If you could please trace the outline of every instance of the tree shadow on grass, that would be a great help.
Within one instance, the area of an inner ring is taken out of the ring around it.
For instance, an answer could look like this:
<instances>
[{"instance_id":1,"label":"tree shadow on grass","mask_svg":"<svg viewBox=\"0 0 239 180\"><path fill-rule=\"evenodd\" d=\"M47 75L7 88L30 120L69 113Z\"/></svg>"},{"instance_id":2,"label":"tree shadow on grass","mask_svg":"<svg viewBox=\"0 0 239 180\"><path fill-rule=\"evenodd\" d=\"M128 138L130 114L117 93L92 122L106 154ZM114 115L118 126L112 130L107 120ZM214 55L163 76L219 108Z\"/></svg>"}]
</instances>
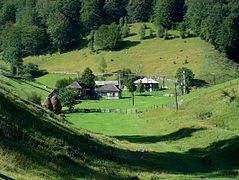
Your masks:
<instances>
[{"instance_id":1,"label":"tree shadow on grass","mask_svg":"<svg viewBox=\"0 0 239 180\"><path fill-rule=\"evenodd\" d=\"M136 96L147 97L152 97L152 95L150 94L136 94Z\"/></svg>"},{"instance_id":2,"label":"tree shadow on grass","mask_svg":"<svg viewBox=\"0 0 239 180\"><path fill-rule=\"evenodd\" d=\"M130 49L128 48L134 47L140 44L140 42L138 41L132 41L126 40L128 41L120 41L117 46L116 51L120 51L126 49Z\"/></svg>"},{"instance_id":3,"label":"tree shadow on grass","mask_svg":"<svg viewBox=\"0 0 239 180\"><path fill-rule=\"evenodd\" d=\"M162 172L166 173L186 175L199 175L205 177L213 176L218 177L227 177L228 173L233 176L236 176L235 170L239 167L238 155L239 143L239 137L237 136L226 140L215 142L205 148L194 148L185 152L155 152L151 151L146 153L122 149L104 143L99 140L94 138L89 134L80 134L78 129L69 125L63 126L52 119L52 121L47 120L46 115L41 108L33 109L9 99L0 94L0 102L1 104L0 115L3 113L4 116L0 116L0 134L1 138L0 142L0 146L8 152L17 152L19 159L15 162L21 162L21 155L27 164L26 168L29 168L29 162L36 165L54 172L53 176L72 179L79 178L130 178L112 173L119 171L111 166L113 162L118 168L122 167L126 168L131 172L141 172L158 173ZM204 128L185 128L170 134L159 137L130 137L128 141L135 141L141 143L155 142L167 140L178 140L186 137L190 137L195 132ZM95 166L103 167L103 162L109 162L104 165L104 172L93 170L90 166L95 160L100 163ZM47 141L55 140L54 146ZM7 129L9 137L3 136ZM217 175L214 174L217 170Z\"/></svg>"},{"instance_id":4,"label":"tree shadow on grass","mask_svg":"<svg viewBox=\"0 0 239 180\"><path fill-rule=\"evenodd\" d=\"M196 88L200 88L204 87L209 86L209 83L204 80L198 79L194 79L193 82L193 86L198 87Z\"/></svg>"},{"instance_id":5,"label":"tree shadow on grass","mask_svg":"<svg viewBox=\"0 0 239 180\"><path fill-rule=\"evenodd\" d=\"M124 140L128 141L132 143L140 143L142 144L155 143L163 141L176 141L187 137L191 137L192 136L194 132L205 130L204 128L184 128L177 131L167 135L161 136L137 136L139 135L133 136L116 136L114 137L120 140Z\"/></svg>"}]
</instances>

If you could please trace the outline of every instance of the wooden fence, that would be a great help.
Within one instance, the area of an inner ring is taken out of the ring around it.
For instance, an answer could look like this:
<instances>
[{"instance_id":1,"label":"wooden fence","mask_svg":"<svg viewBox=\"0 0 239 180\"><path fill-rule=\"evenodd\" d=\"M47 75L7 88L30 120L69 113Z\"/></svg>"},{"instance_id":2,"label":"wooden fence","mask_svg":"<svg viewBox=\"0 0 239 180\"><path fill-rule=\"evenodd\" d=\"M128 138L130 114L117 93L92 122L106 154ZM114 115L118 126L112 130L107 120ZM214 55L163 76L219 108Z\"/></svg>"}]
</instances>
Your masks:
<instances>
[{"instance_id":1,"label":"wooden fence","mask_svg":"<svg viewBox=\"0 0 239 180\"><path fill-rule=\"evenodd\" d=\"M141 108L143 109L135 108L117 109L99 108L76 108L72 111L67 111L63 112L66 114L73 113L120 113L129 114L134 113L138 114L139 113L150 112L156 110L164 109L167 108L171 108L176 107L176 104L174 103L168 103L170 104L154 105L147 108ZM180 100L179 105L182 105L183 101L181 101Z\"/></svg>"}]
</instances>

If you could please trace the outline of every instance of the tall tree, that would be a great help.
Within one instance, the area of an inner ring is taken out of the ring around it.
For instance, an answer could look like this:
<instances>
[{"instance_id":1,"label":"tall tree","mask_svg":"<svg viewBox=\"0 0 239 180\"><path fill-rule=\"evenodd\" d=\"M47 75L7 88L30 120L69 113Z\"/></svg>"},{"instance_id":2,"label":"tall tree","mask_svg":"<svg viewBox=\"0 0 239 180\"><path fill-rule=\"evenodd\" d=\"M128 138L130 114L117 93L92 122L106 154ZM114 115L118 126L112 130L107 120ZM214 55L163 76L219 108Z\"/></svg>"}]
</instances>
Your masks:
<instances>
[{"instance_id":1,"label":"tall tree","mask_svg":"<svg viewBox=\"0 0 239 180\"><path fill-rule=\"evenodd\" d=\"M106 0L105 2L104 9L106 20L104 21L108 24L109 24L113 22L118 22L120 18L126 16L126 11L124 1L120 0Z\"/></svg>"},{"instance_id":2,"label":"tall tree","mask_svg":"<svg viewBox=\"0 0 239 180\"><path fill-rule=\"evenodd\" d=\"M174 0L158 0L160 1L156 1L154 12L154 23L158 26L156 27L162 26L166 29L170 29L171 28L174 21L175 17L176 1Z\"/></svg>"},{"instance_id":3,"label":"tall tree","mask_svg":"<svg viewBox=\"0 0 239 180\"><path fill-rule=\"evenodd\" d=\"M224 19L224 20L220 28L219 34L218 37L219 50L226 53L229 57L235 59L239 60L239 51L238 53L239 45L239 14L231 14L231 15Z\"/></svg>"},{"instance_id":4,"label":"tall tree","mask_svg":"<svg viewBox=\"0 0 239 180\"><path fill-rule=\"evenodd\" d=\"M80 2L77 0L61 0L63 1L58 1L55 5L52 11L49 15L47 21L48 29L48 33L49 33L54 45L55 45L59 52L63 52L67 50L71 45L80 40L81 36L80 25L79 16L80 6Z\"/></svg>"},{"instance_id":5,"label":"tall tree","mask_svg":"<svg viewBox=\"0 0 239 180\"><path fill-rule=\"evenodd\" d=\"M82 75L80 79L82 83L86 84L89 88L94 89L95 87L95 75L94 75L92 70L91 69L87 67L82 74Z\"/></svg>"},{"instance_id":6,"label":"tall tree","mask_svg":"<svg viewBox=\"0 0 239 180\"><path fill-rule=\"evenodd\" d=\"M115 49L120 38L120 29L118 25L114 23L110 25L103 25L96 31L94 41L96 46L104 50L113 50Z\"/></svg>"},{"instance_id":7,"label":"tall tree","mask_svg":"<svg viewBox=\"0 0 239 180\"><path fill-rule=\"evenodd\" d=\"M103 21L102 17L103 15L103 10L101 6L101 1L99 0L83 0L82 2L82 6L80 16L81 21L88 31L98 28Z\"/></svg>"},{"instance_id":8,"label":"tall tree","mask_svg":"<svg viewBox=\"0 0 239 180\"><path fill-rule=\"evenodd\" d=\"M127 84L127 88L129 92L130 92L132 96L132 100L133 106L135 105L135 101L134 94L136 90L136 85L134 84L134 80L135 79L131 78L129 80L128 78Z\"/></svg>"},{"instance_id":9,"label":"tall tree","mask_svg":"<svg viewBox=\"0 0 239 180\"><path fill-rule=\"evenodd\" d=\"M21 37L21 33L19 29L15 26L13 25L9 25L4 31L2 35L3 56L3 59L7 62L11 64L11 69L13 75L17 74L18 76L19 71L22 66L22 57L23 55L22 50Z\"/></svg>"},{"instance_id":10,"label":"tall tree","mask_svg":"<svg viewBox=\"0 0 239 180\"><path fill-rule=\"evenodd\" d=\"M130 23L131 22L144 22L148 21L152 12L152 0L129 0L127 7L127 11Z\"/></svg>"}]
</instances>

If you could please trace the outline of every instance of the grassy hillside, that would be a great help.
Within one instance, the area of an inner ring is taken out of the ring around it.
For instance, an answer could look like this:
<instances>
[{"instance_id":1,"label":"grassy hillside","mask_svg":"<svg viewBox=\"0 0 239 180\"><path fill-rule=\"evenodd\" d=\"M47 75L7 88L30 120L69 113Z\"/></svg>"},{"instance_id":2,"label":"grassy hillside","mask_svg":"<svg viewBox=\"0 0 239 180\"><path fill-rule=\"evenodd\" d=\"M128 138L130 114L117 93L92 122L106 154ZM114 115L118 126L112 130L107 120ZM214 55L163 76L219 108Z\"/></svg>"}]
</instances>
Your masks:
<instances>
[{"instance_id":1,"label":"grassy hillside","mask_svg":"<svg viewBox=\"0 0 239 180\"><path fill-rule=\"evenodd\" d=\"M49 94L52 90L49 88L43 85L33 82L21 79L13 78L9 78L4 76L0 74L0 82L1 88L7 89L8 90L16 94L20 97L27 99L27 96L31 94L32 92L36 92L37 94L41 96L43 102L45 99Z\"/></svg>"},{"instance_id":2,"label":"grassy hillside","mask_svg":"<svg viewBox=\"0 0 239 180\"><path fill-rule=\"evenodd\" d=\"M57 54L34 57L29 57L25 59L25 63L30 62L38 64L41 69L46 69L49 71L66 71L75 72L77 71L82 72L84 68L89 67L93 69L95 73L98 73L98 67L101 59L105 58L108 65L107 72L112 72L124 68L130 68L134 71L139 70L145 75L164 75L170 78L174 78L176 71L179 67L185 66L191 68L198 79L202 79L208 82L214 82L214 79L219 82L234 78L238 75L236 72L237 66L235 63L229 62L225 56L217 51L209 44L197 37L185 39L178 38L178 32L170 31L171 39L167 40L146 37L145 40L140 41L137 33L139 29L139 24L133 24L131 28L132 36L123 40L120 44L120 46L117 51L109 51L111 52L100 51L97 53L90 53L87 47L87 42L83 42L79 49L63 54ZM183 65L186 59L189 63ZM148 37L149 30L147 30L147 35ZM153 25L149 24L147 26L152 26Z\"/></svg>"},{"instance_id":3,"label":"grassy hillside","mask_svg":"<svg viewBox=\"0 0 239 180\"><path fill-rule=\"evenodd\" d=\"M22 99L8 91L0 87L0 172L17 179L109 179L130 179L138 177L140 179L186 179L205 178L226 179L238 176L238 157L239 139L238 118L239 114L237 101L230 103L227 98L222 97L222 90L235 88L236 92L239 88L238 79L231 82L195 92L185 98L185 104L180 108L180 112L176 113L173 109L165 109L139 114L80 114L75 120L67 117L80 127L76 126L66 123L63 119L48 112L41 108ZM207 112L212 112L212 116L204 119L200 118L200 113ZM92 133L79 127L88 129L111 136L109 137L99 134ZM10 83L14 79L7 79Z\"/></svg>"},{"instance_id":4,"label":"grassy hillside","mask_svg":"<svg viewBox=\"0 0 239 180\"><path fill-rule=\"evenodd\" d=\"M66 116L70 121L79 126L93 131L111 136L125 142L126 148L133 150L146 149L150 152L154 152L158 159L155 163L164 169L163 174L158 177L166 177L166 179L176 172L184 179L200 177L203 178L221 178L238 177L238 163L234 159L239 157L238 151L239 145L239 118L238 101L229 102L229 98L222 96L222 89L230 92L234 89L238 97L239 83L238 79L214 87L202 89L180 99L184 99L184 104L180 106L180 110L177 114L174 109L170 108L159 110L141 114L127 114L123 113L119 114L112 113L104 114L73 114ZM177 164L180 164L181 170Z\"/></svg>"}]
</instances>

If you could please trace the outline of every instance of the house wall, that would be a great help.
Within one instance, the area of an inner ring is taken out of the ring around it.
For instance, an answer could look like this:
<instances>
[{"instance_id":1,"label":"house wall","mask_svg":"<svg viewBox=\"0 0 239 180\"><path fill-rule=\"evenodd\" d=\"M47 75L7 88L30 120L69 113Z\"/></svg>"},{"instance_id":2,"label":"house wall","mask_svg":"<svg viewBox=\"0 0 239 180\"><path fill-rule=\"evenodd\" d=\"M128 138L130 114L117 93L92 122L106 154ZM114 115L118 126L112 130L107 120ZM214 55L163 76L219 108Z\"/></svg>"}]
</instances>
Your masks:
<instances>
[{"instance_id":1,"label":"house wall","mask_svg":"<svg viewBox=\"0 0 239 180\"><path fill-rule=\"evenodd\" d=\"M120 93L116 92L118 93L108 92L106 93L98 93L100 97L104 98L105 99L119 99L120 97Z\"/></svg>"}]
</instances>

